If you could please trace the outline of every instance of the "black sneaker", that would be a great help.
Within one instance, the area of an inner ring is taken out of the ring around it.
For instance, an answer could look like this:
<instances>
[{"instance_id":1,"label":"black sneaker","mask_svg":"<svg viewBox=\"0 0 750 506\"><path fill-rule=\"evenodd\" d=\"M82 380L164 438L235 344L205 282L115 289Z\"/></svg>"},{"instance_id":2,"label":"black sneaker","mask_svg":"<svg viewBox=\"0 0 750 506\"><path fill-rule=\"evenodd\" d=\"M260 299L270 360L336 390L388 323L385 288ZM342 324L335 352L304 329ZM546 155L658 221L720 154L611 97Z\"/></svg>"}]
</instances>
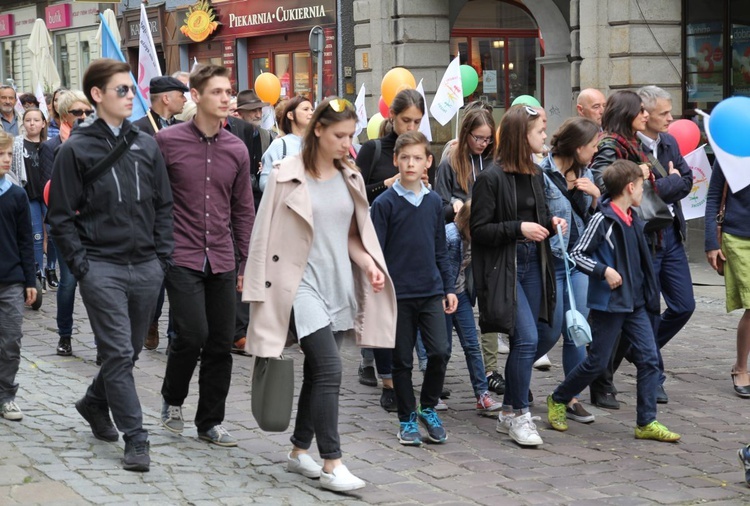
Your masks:
<instances>
[{"instance_id":1,"label":"black sneaker","mask_svg":"<svg viewBox=\"0 0 750 506\"><path fill-rule=\"evenodd\" d=\"M148 472L150 467L149 445L149 441L141 442L134 442L126 441L123 460L123 467L125 470L139 472Z\"/></svg>"},{"instance_id":2,"label":"black sneaker","mask_svg":"<svg viewBox=\"0 0 750 506\"><path fill-rule=\"evenodd\" d=\"M380 404L382 408L388 412L398 412L395 391L391 388L383 388L380 400Z\"/></svg>"},{"instance_id":3,"label":"black sneaker","mask_svg":"<svg viewBox=\"0 0 750 506\"><path fill-rule=\"evenodd\" d=\"M498 372L494 370L491 375L487 377L488 389L494 392L499 395L505 394L505 381L502 375Z\"/></svg>"},{"instance_id":4,"label":"black sneaker","mask_svg":"<svg viewBox=\"0 0 750 506\"><path fill-rule=\"evenodd\" d=\"M102 358L100 353L97 351L95 362L95 363L97 366L101 366L102 362Z\"/></svg>"},{"instance_id":5,"label":"black sneaker","mask_svg":"<svg viewBox=\"0 0 750 506\"><path fill-rule=\"evenodd\" d=\"M90 404L86 402L85 397L75 403L75 406L80 415L89 423L94 437L101 440L111 442L116 442L119 438L119 434L114 425L110 417L108 408L96 406Z\"/></svg>"},{"instance_id":6,"label":"black sneaker","mask_svg":"<svg viewBox=\"0 0 750 506\"><path fill-rule=\"evenodd\" d=\"M65 337L60 337L56 350L56 354L60 356L72 356L71 336L67 336Z\"/></svg>"},{"instance_id":7,"label":"black sneaker","mask_svg":"<svg viewBox=\"0 0 750 506\"><path fill-rule=\"evenodd\" d=\"M420 405L417 412L417 416L420 423L424 426L427 431L429 441L436 443L444 443L447 439L447 434L437 413L433 408L426 408L422 409Z\"/></svg>"},{"instance_id":8,"label":"black sneaker","mask_svg":"<svg viewBox=\"0 0 750 506\"><path fill-rule=\"evenodd\" d=\"M48 286L51 288L57 288L59 285L59 281L57 277L56 272L54 269L46 269L45 272Z\"/></svg>"},{"instance_id":9,"label":"black sneaker","mask_svg":"<svg viewBox=\"0 0 750 506\"><path fill-rule=\"evenodd\" d=\"M360 363L358 371L359 383L366 386L377 387L378 383L377 378L375 372L375 368L372 366L364 366Z\"/></svg>"}]
</instances>

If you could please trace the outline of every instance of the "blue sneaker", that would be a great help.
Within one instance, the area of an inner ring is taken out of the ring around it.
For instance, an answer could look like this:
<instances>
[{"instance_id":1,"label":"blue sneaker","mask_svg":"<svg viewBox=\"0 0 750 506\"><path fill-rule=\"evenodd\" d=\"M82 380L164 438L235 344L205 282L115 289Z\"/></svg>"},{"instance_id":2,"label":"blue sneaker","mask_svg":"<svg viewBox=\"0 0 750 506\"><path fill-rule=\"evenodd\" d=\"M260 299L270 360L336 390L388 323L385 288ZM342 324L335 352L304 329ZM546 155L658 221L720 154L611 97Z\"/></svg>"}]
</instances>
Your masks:
<instances>
[{"instance_id":1,"label":"blue sneaker","mask_svg":"<svg viewBox=\"0 0 750 506\"><path fill-rule=\"evenodd\" d=\"M748 485L750 485L750 445L748 445L738 450L738 454L739 460L745 472L745 480Z\"/></svg>"},{"instance_id":2,"label":"blue sneaker","mask_svg":"<svg viewBox=\"0 0 750 506\"><path fill-rule=\"evenodd\" d=\"M428 439L434 443L444 443L447 439L447 434L437 413L434 408L426 408L422 409L420 405L418 409L418 416L419 420L426 429L428 433Z\"/></svg>"},{"instance_id":3,"label":"blue sneaker","mask_svg":"<svg viewBox=\"0 0 750 506\"><path fill-rule=\"evenodd\" d=\"M411 445L418 446L422 444L421 435L418 425L416 421L417 417L416 413L412 412L409 421L400 423L400 429L397 435L400 444L405 445Z\"/></svg>"}]
</instances>

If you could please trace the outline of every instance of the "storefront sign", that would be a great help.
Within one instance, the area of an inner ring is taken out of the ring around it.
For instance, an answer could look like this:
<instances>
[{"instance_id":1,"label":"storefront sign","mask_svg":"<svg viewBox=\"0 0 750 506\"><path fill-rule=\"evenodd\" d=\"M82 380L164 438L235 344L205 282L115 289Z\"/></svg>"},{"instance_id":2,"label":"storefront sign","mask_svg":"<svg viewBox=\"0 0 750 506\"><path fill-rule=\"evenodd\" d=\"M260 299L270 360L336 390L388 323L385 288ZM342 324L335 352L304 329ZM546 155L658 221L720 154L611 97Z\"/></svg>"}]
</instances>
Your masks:
<instances>
[{"instance_id":1,"label":"storefront sign","mask_svg":"<svg viewBox=\"0 0 750 506\"><path fill-rule=\"evenodd\" d=\"M210 4L209 0L198 0L195 5L189 8L183 25L180 28L180 32L193 41L197 42L201 42L205 40L216 30L220 23L216 20L216 16L213 11L213 7Z\"/></svg>"},{"instance_id":2,"label":"storefront sign","mask_svg":"<svg viewBox=\"0 0 750 506\"><path fill-rule=\"evenodd\" d=\"M263 0L250 2L244 1L231 1L217 5L218 18L224 25L221 31L221 35L252 36L279 32L283 31L310 28L316 25L331 25L336 23L336 0L330 0Z\"/></svg>"},{"instance_id":3,"label":"storefront sign","mask_svg":"<svg viewBox=\"0 0 750 506\"><path fill-rule=\"evenodd\" d=\"M99 23L98 15L99 11L98 4L88 4L77 2L73 3L71 7L72 21L71 27L85 27L95 25Z\"/></svg>"},{"instance_id":4,"label":"storefront sign","mask_svg":"<svg viewBox=\"0 0 750 506\"><path fill-rule=\"evenodd\" d=\"M323 58L323 97L337 95L336 62L334 55L335 39L336 30L333 28L325 28L324 31L325 44L322 55L317 56Z\"/></svg>"},{"instance_id":5,"label":"storefront sign","mask_svg":"<svg viewBox=\"0 0 750 506\"><path fill-rule=\"evenodd\" d=\"M14 16L11 14L4 14L0 16L0 37L10 36L14 35Z\"/></svg>"},{"instance_id":6,"label":"storefront sign","mask_svg":"<svg viewBox=\"0 0 750 506\"><path fill-rule=\"evenodd\" d=\"M51 30L71 27L72 22L72 10L70 4L62 4L45 7L45 20L47 28Z\"/></svg>"},{"instance_id":7,"label":"storefront sign","mask_svg":"<svg viewBox=\"0 0 750 506\"><path fill-rule=\"evenodd\" d=\"M155 39L161 37L161 33L159 27L158 16L148 17L148 23L153 38ZM140 31L140 20L128 23L128 39L133 39L138 40Z\"/></svg>"},{"instance_id":8,"label":"storefront sign","mask_svg":"<svg viewBox=\"0 0 750 506\"><path fill-rule=\"evenodd\" d=\"M231 70L230 80L233 86L234 86L236 80L235 73L235 55L234 40L228 40L223 42L222 53L222 58L223 66Z\"/></svg>"}]
</instances>

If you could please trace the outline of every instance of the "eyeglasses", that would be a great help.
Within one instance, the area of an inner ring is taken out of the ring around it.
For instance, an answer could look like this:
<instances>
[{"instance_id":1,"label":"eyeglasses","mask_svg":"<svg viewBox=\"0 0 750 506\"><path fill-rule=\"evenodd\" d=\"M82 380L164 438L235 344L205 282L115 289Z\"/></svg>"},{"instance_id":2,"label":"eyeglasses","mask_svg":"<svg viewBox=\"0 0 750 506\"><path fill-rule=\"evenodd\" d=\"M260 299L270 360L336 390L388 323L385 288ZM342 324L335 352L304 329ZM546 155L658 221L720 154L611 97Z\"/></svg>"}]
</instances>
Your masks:
<instances>
[{"instance_id":1,"label":"eyeglasses","mask_svg":"<svg viewBox=\"0 0 750 506\"><path fill-rule=\"evenodd\" d=\"M524 108L526 112L529 116L535 117L539 115L539 111L529 106L524 106Z\"/></svg>"},{"instance_id":2,"label":"eyeglasses","mask_svg":"<svg viewBox=\"0 0 750 506\"><path fill-rule=\"evenodd\" d=\"M74 109L69 111L69 113L76 117L80 117L84 115L89 116L93 114L95 112L91 109Z\"/></svg>"},{"instance_id":3,"label":"eyeglasses","mask_svg":"<svg viewBox=\"0 0 750 506\"><path fill-rule=\"evenodd\" d=\"M347 108L354 110L354 106L346 99L341 98L332 99L329 103L329 105L335 112L339 113L343 112Z\"/></svg>"},{"instance_id":4,"label":"eyeglasses","mask_svg":"<svg viewBox=\"0 0 750 506\"><path fill-rule=\"evenodd\" d=\"M108 88L115 90L119 98L123 98L127 96L128 92L129 91L136 95L137 87L134 85L121 85L113 88ZM102 88L102 91L106 91L107 88Z\"/></svg>"},{"instance_id":5,"label":"eyeglasses","mask_svg":"<svg viewBox=\"0 0 750 506\"><path fill-rule=\"evenodd\" d=\"M484 144L490 145L494 142L493 141L492 137L486 137L476 136L470 133L469 135L473 138L476 143L481 145Z\"/></svg>"}]
</instances>

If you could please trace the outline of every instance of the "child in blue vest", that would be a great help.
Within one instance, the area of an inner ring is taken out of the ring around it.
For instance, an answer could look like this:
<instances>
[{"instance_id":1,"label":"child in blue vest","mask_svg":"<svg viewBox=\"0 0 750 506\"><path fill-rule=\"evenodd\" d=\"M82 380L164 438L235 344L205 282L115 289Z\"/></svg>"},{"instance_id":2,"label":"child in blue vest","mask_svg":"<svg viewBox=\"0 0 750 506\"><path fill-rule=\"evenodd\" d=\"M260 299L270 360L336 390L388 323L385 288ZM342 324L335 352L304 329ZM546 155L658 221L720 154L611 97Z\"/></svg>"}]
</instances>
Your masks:
<instances>
[{"instance_id":1,"label":"child in blue vest","mask_svg":"<svg viewBox=\"0 0 750 506\"><path fill-rule=\"evenodd\" d=\"M446 442L446 432L435 410L442 390L449 354L449 344L444 314L451 314L456 310L455 279L451 278L446 243L442 199L422 183L422 176L432 163L427 140L418 130L400 135L394 147L394 165L398 165L400 179L374 201L371 208L372 218L396 292L398 311L396 343L393 352L393 380L400 425L398 440L402 445L419 445L423 442L416 420L425 425L429 441L436 443ZM413 353L418 327L427 352L428 360L418 406L415 398L412 381Z\"/></svg>"},{"instance_id":2,"label":"child in blue vest","mask_svg":"<svg viewBox=\"0 0 750 506\"><path fill-rule=\"evenodd\" d=\"M656 420L656 394L659 383L659 359L649 313L659 314L659 292L643 228L644 224L630 207L641 205L644 183L642 171L634 162L620 159L604 170L602 177L611 198L604 200L570 254L578 269L589 276L588 305L591 310L589 316L593 338L588 355L564 380L547 399L548 421L554 430L567 431L566 406L576 394L584 389L607 368L618 333L630 342L637 371L637 423L635 430L635 438L671 442L679 441L680 435L670 431Z\"/></svg>"},{"instance_id":3,"label":"child in blue vest","mask_svg":"<svg viewBox=\"0 0 750 506\"><path fill-rule=\"evenodd\" d=\"M37 299L32 229L29 202L25 191L19 186L13 184L6 175L10 172L13 149L13 136L0 130L0 413L4 419L18 421L23 418L23 413L15 402L15 398L18 388L15 378L20 365L20 355L24 302L30 306Z\"/></svg>"}]
</instances>

